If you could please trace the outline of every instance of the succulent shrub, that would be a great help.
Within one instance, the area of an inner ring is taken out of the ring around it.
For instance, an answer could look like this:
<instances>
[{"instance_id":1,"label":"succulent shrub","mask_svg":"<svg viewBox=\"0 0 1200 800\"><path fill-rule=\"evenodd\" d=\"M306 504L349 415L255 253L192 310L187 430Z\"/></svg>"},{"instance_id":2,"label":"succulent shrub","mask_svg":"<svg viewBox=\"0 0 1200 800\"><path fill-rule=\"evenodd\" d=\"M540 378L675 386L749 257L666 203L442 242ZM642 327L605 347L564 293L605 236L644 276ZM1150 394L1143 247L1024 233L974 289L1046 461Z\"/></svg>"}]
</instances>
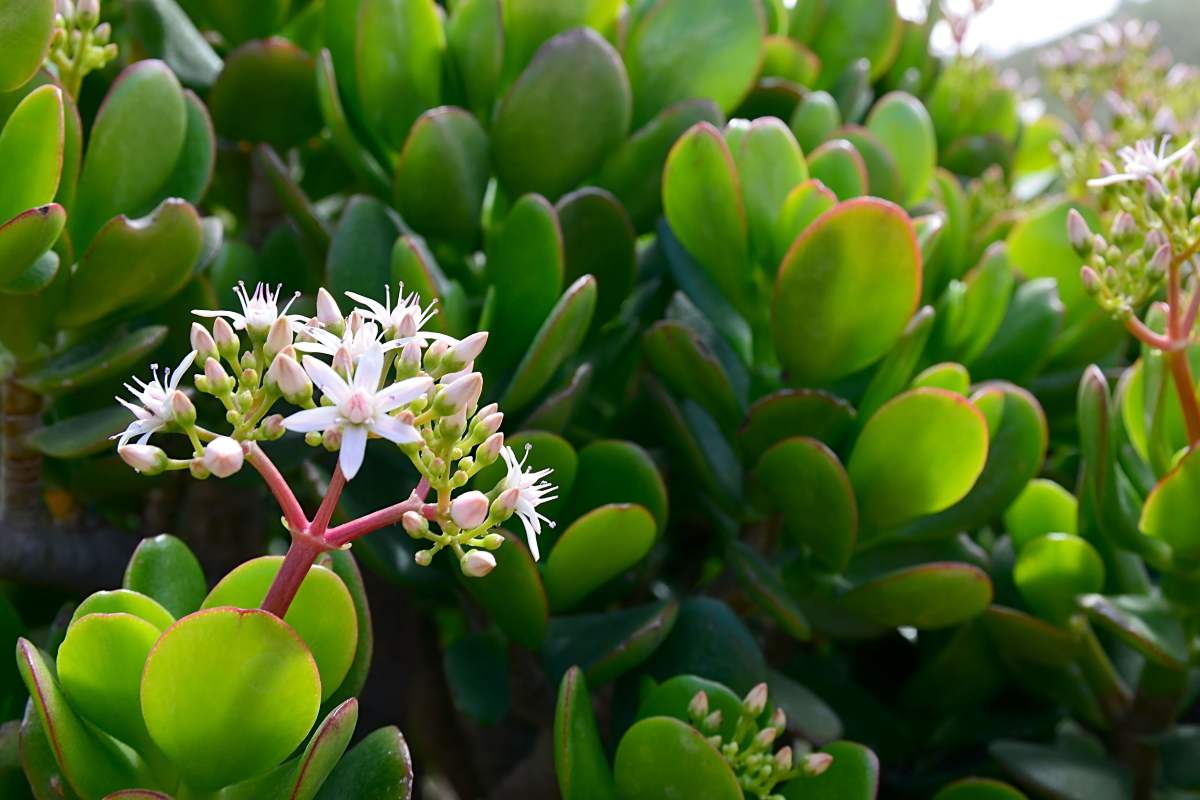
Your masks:
<instances>
[{"instance_id":1,"label":"succulent shrub","mask_svg":"<svg viewBox=\"0 0 1200 800\"><path fill-rule=\"evenodd\" d=\"M345 797L784 798L1184 798L1198 789L1188 717L1196 604L1192 448L1200 434L1195 382L1198 100L1194 71L1159 53L1152 26L1110 24L1047 53L1042 65L1052 113L1029 114L1025 85L964 47L982 3L932 5L924 21L902 19L893 0L307 0L1 1L0 30L0 339L4 384L3 498L0 620L18 655L0 690L0 727L0 782L15 797ZM393 722L352 745L360 707L365 717ZM959 52L937 58L928 43L943 24Z\"/></svg>"}]
</instances>

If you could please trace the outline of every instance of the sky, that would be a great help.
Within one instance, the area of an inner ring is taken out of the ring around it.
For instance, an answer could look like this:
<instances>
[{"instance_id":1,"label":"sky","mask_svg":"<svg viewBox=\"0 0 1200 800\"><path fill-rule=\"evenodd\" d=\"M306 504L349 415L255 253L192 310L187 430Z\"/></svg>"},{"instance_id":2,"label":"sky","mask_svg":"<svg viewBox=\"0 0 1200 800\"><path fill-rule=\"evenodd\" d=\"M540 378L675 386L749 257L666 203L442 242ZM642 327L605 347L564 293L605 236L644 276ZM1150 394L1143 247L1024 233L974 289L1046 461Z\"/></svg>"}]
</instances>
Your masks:
<instances>
[{"instance_id":1,"label":"sky","mask_svg":"<svg viewBox=\"0 0 1200 800\"><path fill-rule=\"evenodd\" d=\"M1119 6L1119 0L994 0L994 4L974 21L967 40L968 49L980 49L987 55L999 57L1024 48L1044 43L1072 30L1090 25L1110 15ZM902 15L911 18L922 18L929 0L897 0ZM935 31L932 44L935 49L945 51L952 46L948 30ZM969 0L951 0L951 4L957 6L965 5Z\"/></svg>"}]
</instances>

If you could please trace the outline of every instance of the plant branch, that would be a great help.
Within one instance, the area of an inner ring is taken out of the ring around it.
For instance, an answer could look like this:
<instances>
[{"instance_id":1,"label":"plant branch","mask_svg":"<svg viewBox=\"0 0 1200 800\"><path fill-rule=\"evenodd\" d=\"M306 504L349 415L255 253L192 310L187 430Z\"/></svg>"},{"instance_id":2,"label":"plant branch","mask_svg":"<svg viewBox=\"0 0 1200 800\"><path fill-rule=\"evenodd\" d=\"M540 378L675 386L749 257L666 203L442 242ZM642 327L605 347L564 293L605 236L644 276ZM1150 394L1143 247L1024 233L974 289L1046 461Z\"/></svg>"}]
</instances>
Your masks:
<instances>
[{"instance_id":1,"label":"plant branch","mask_svg":"<svg viewBox=\"0 0 1200 800\"><path fill-rule=\"evenodd\" d=\"M422 479L407 499L354 520L332 528L325 533L324 539L327 544L333 547L340 547L371 532L397 523L407 511L420 511L429 489L428 480Z\"/></svg>"},{"instance_id":2,"label":"plant branch","mask_svg":"<svg viewBox=\"0 0 1200 800\"><path fill-rule=\"evenodd\" d=\"M248 450L247 459L262 476L281 508L289 528L293 535L299 532L307 532L309 523L300 504L292 490L274 464L257 443L250 443Z\"/></svg>"},{"instance_id":3,"label":"plant branch","mask_svg":"<svg viewBox=\"0 0 1200 800\"><path fill-rule=\"evenodd\" d=\"M317 512L308 528L308 532L315 537L323 537L325 533L346 483L343 472L339 462L331 478L321 504Z\"/></svg>"}]
</instances>

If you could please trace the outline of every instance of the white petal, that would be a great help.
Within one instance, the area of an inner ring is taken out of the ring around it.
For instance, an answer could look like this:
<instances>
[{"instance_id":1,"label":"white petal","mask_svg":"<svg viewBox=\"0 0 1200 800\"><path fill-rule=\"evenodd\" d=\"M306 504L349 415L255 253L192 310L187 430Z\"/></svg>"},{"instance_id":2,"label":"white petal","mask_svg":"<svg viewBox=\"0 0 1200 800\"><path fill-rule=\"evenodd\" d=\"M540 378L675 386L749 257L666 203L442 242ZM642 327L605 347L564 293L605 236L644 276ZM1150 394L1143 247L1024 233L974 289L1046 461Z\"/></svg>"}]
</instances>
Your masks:
<instances>
[{"instance_id":1,"label":"white petal","mask_svg":"<svg viewBox=\"0 0 1200 800\"><path fill-rule=\"evenodd\" d=\"M342 403L350 394L350 388L343 378L328 365L318 359L305 355L302 361L304 367L309 376L322 392L327 395L336 403Z\"/></svg>"},{"instance_id":2,"label":"white petal","mask_svg":"<svg viewBox=\"0 0 1200 800\"><path fill-rule=\"evenodd\" d=\"M183 358L171 376L169 383L168 390L176 390L182 377L189 370L197 355L197 353L194 349Z\"/></svg>"},{"instance_id":3,"label":"white petal","mask_svg":"<svg viewBox=\"0 0 1200 800\"><path fill-rule=\"evenodd\" d=\"M1134 181L1138 179L1137 175L1126 173L1119 173L1110 176L1092 179L1087 182L1087 185L1092 188L1098 188L1118 183Z\"/></svg>"},{"instance_id":4,"label":"white petal","mask_svg":"<svg viewBox=\"0 0 1200 800\"><path fill-rule=\"evenodd\" d=\"M354 388L363 389L373 393L378 389L379 380L382 373L383 360L382 351L374 350L362 355L354 372L353 381Z\"/></svg>"},{"instance_id":5,"label":"white petal","mask_svg":"<svg viewBox=\"0 0 1200 800\"><path fill-rule=\"evenodd\" d=\"M225 317L234 321L237 328L244 328L246 323L246 319L244 315L236 312L221 310L213 310L195 309L191 312L197 316L207 318Z\"/></svg>"},{"instance_id":6,"label":"white petal","mask_svg":"<svg viewBox=\"0 0 1200 800\"><path fill-rule=\"evenodd\" d=\"M333 406L325 406L317 408L304 410L294 413L283 420L283 426L288 430L305 433L312 431L322 431L337 424L338 414L337 408Z\"/></svg>"},{"instance_id":7,"label":"white petal","mask_svg":"<svg viewBox=\"0 0 1200 800\"><path fill-rule=\"evenodd\" d=\"M358 302L368 307L372 313L378 317L386 318L389 313L388 309L377 301L372 298L350 291L346 291L345 295Z\"/></svg>"},{"instance_id":8,"label":"white petal","mask_svg":"<svg viewBox=\"0 0 1200 800\"><path fill-rule=\"evenodd\" d=\"M352 479L357 473L363 461L368 433L364 426L356 425L344 425L339 456L339 461L343 474L347 480Z\"/></svg>"},{"instance_id":9,"label":"white petal","mask_svg":"<svg viewBox=\"0 0 1200 800\"><path fill-rule=\"evenodd\" d=\"M389 412L400 406L410 402L428 391L432 386L432 379L423 376L406 379L391 385L378 392L376 396L377 408L382 412Z\"/></svg>"},{"instance_id":10,"label":"white petal","mask_svg":"<svg viewBox=\"0 0 1200 800\"><path fill-rule=\"evenodd\" d=\"M392 416L382 415L371 423L370 428L373 433L398 445L418 443L423 441L421 434L411 425L401 422Z\"/></svg>"},{"instance_id":11,"label":"white petal","mask_svg":"<svg viewBox=\"0 0 1200 800\"><path fill-rule=\"evenodd\" d=\"M298 351L308 353L317 353L332 356L336 353L337 346L330 346L320 342L297 342L292 345ZM340 347L340 339L338 345Z\"/></svg>"},{"instance_id":12,"label":"white petal","mask_svg":"<svg viewBox=\"0 0 1200 800\"><path fill-rule=\"evenodd\" d=\"M536 561L540 560L540 554L538 546L538 537L528 517L524 515L520 515L519 517L525 528L527 538L527 542L533 558Z\"/></svg>"}]
</instances>

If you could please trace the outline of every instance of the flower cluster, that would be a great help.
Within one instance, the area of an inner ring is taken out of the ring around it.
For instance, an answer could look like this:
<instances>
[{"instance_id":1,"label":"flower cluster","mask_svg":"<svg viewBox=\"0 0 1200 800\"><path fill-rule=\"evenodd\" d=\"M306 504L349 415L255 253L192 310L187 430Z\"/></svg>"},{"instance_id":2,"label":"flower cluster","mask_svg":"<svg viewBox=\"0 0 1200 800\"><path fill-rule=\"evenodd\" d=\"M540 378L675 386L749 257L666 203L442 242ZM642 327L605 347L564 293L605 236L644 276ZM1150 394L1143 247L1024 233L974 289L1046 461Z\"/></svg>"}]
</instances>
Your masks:
<instances>
[{"instance_id":1,"label":"flower cluster","mask_svg":"<svg viewBox=\"0 0 1200 800\"><path fill-rule=\"evenodd\" d=\"M74 97L78 97L83 78L90 72L101 69L117 56L118 46L110 41L112 31L109 23L100 23L100 0L57 0L57 12L54 22L54 31L48 60L55 66L64 87Z\"/></svg>"},{"instance_id":2,"label":"flower cluster","mask_svg":"<svg viewBox=\"0 0 1200 800\"><path fill-rule=\"evenodd\" d=\"M813 753L809 743L799 740L774 751L775 743L786 730L786 716L780 707L773 710L765 725L758 724L767 707L768 687L764 682L753 688L742 701L732 734L727 737L720 733L724 721L721 709L710 710L709 699L704 691L697 692L689 702L688 713L693 727L705 734L707 741L715 747L729 763L745 794L763 800L783 800L783 796L773 793L776 786L799 777L814 777L826 771L832 763L832 756L826 753Z\"/></svg>"},{"instance_id":3,"label":"flower cluster","mask_svg":"<svg viewBox=\"0 0 1200 800\"><path fill-rule=\"evenodd\" d=\"M1071 211L1067 230L1072 245L1086 262L1080 273L1084 286L1111 315L1130 324L1137 309L1153 297L1173 270L1177 273L1171 282L1173 296L1188 276L1182 270L1191 262L1200 242L1200 159L1196 152L1196 139L1170 153L1168 136L1159 141L1142 140L1117 152L1122 164L1120 168L1105 160L1101 165L1101 176L1088 181L1090 187L1103 190L1108 226L1108 237L1092 231L1080 213ZM1195 311L1183 329L1190 331ZM1176 296L1168 299L1178 307ZM1200 294L1193 291L1194 301Z\"/></svg>"},{"instance_id":4,"label":"flower cluster","mask_svg":"<svg viewBox=\"0 0 1200 800\"><path fill-rule=\"evenodd\" d=\"M195 310L196 316L213 319L211 331L199 323L191 325L192 349L175 370L127 384L132 400L117 398L136 417L117 438L120 457L137 470L148 474L187 469L198 478L232 476L248 461L263 474L283 506L291 534L315 538L318 549L343 546L369 530L399 521L411 536L433 543L416 554L417 563L428 565L439 550L452 549L466 575L485 576L496 564L493 552L504 540L494 529L515 515L520 519L535 559L543 523L554 526L537 508L555 497L555 487L545 480L551 470L530 470L504 442L503 415L495 403L480 406L484 384L473 363L488 341L484 331L459 339L424 329L435 312L415 294L398 294L394 306L389 286L384 303L348 292L360 305L344 316L332 294L319 290L314 318L288 313L295 297L280 307L280 290L259 285L251 294L243 284L234 289L242 307L237 311ZM334 529L320 512L311 523L300 513L286 514L294 499L258 445L290 432L303 433L308 444L337 453L336 489L359 474L369 440L379 440L399 449L415 466L422 479L409 501ZM203 369L194 379L195 390L219 400L231 431L221 435L198 424L196 408L180 380L195 363ZM149 440L159 433L181 433L191 442L191 458L173 458ZM490 491L461 491L480 470L502 459L506 474ZM297 408L285 415L275 410L281 401Z\"/></svg>"}]
</instances>

